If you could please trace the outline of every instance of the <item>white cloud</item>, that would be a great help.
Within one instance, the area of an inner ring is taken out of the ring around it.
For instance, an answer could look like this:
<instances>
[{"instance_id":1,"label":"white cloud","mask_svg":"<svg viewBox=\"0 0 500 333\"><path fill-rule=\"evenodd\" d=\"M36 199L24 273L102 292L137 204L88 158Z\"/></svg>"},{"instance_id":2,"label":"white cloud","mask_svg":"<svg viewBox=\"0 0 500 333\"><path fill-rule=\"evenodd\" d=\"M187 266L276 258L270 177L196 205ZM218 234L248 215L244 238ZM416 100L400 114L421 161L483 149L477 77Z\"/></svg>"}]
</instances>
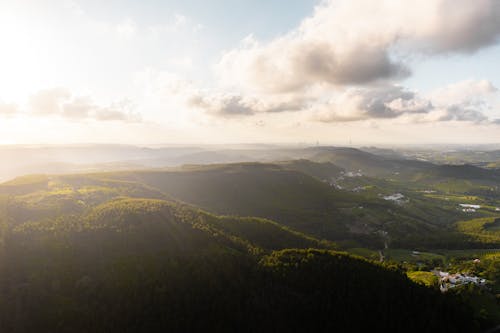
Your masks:
<instances>
[{"instance_id":1,"label":"white cloud","mask_svg":"<svg viewBox=\"0 0 500 333\"><path fill-rule=\"evenodd\" d=\"M469 53L498 42L500 34L500 2L496 0L477 0L473 1L465 0L430 0L420 2L414 7L408 7L407 12L414 12L406 23L410 41L415 43L415 46L433 52L462 52ZM409 27L413 25L418 28L413 31ZM403 26L406 21L402 21Z\"/></svg>"},{"instance_id":2,"label":"white cloud","mask_svg":"<svg viewBox=\"0 0 500 333\"><path fill-rule=\"evenodd\" d=\"M498 88L495 87L490 81L486 80L474 80L470 79L457 82L438 89L431 93L431 97L435 100L441 101L446 103L447 102L468 100L486 97L495 93L498 92Z\"/></svg>"},{"instance_id":3,"label":"white cloud","mask_svg":"<svg viewBox=\"0 0 500 333\"><path fill-rule=\"evenodd\" d=\"M73 96L66 88L52 88L54 89L42 90L31 96L29 103L32 114L36 116L42 116L53 115L72 120L86 120L91 119L101 121L116 121L137 122L141 121L141 116L133 111L133 103L127 100L117 102L104 106L95 103L91 97L87 96Z\"/></svg>"},{"instance_id":4,"label":"white cloud","mask_svg":"<svg viewBox=\"0 0 500 333\"><path fill-rule=\"evenodd\" d=\"M282 97L278 99L268 98L262 98L243 96L238 94L224 93L211 93L198 91L187 97L187 102L188 106L201 109L210 115L215 116L229 117L236 116L247 116L262 113L276 113L290 111L298 111L304 108L307 101L301 98L290 98Z\"/></svg>"},{"instance_id":5,"label":"white cloud","mask_svg":"<svg viewBox=\"0 0 500 333\"><path fill-rule=\"evenodd\" d=\"M67 89L63 88L53 88L39 91L31 96L29 100L30 107L34 114L39 115L52 114L56 114L61 112L61 103L65 101L71 97L70 93Z\"/></svg>"},{"instance_id":6,"label":"white cloud","mask_svg":"<svg viewBox=\"0 0 500 333\"><path fill-rule=\"evenodd\" d=\"M19 111L18 106L15 104L11 103L7 103L3 102L0 100L0 116L12 116L18 113Z\"/></svg>"},{"instance_id":7,"label":"white cloud","mask_svg":"<svg viewBox=\"0 0 500 333\"><path fill-rule=\"evenodd\" d=\"M363 44L349 45L334 45L330 42L316 38L311 39L293 34L278 39L266 45L245 42L238 48L225 53L216 67L219 77L225 85L234 85L247 90L268 93L278 93L298 91L309 87L315 84L330 84L337 85L366 83L382 79L401 78L409 75L409 69L399 62L391 60L387 52L375 43L368 42Z\"/></svg>"},{"instance_id":8,"label":"white cloud","mask_svg":"<svg viewBox=\"0 0 500 333\"><path fill-rule=\"evenodd\" d=\"M271 93L277 93L302 90L316 84L345 85L359 85L404 77L411 73L399 54L471 52L496 43L500 35L500 2L496 0L428 0L413 2L394 0L377 1L371 0L330 0L317 7L313 15L302 22L299 27L285 35L265 43L260 43L251 36L247 37L239 47L225 53L216 68L221 79L227 85L233 85L247 90Z\"/></svg>"},{"instance_id":9,"label":"white cloud","mask_svg":"<svg viewBox=\"0 0 500 333\"><path fill-rule=\"evenodd\" d=\"M455 120L460 121L485 122L489 121L486 112L492 108L489 98L495 96L498 90L490 81L484 80L465 80L448 85L442 88L437 89L428 95L435 107L435 111L428 115L428 120L447 121Z\"/></svg>"},{"instance_id":10,"label":"white cloud","mask_svg":"<svg viewBox=\"0 0 500 333\"><path fill-rule=\"evenodd\" d=\"M411 3L394 0L377 1L371 0L328 0L319 5L312 16L303 20L297 28L284 35L267 42L261 42L251 35L244 39L237 48L225 52L215 68L222 91L234 91L230 93L213 93L195 94L189 103L212 115L227 117L235 115L244 116L282 111L302 111L306 118L325 123L352 122L379 119L396 119L409 123L459 121L478 123L493 123L487 112L492 108L489 97L498 91L488 80L465 80L425 94L409 90L394 83L411 74L405 59L409 56L419 54L427 55L457 53L469 53L496 43L500 35L500 2L495 0L481 0L473 2L466 0L428 0Z\"/></svg>"},{"instance_id":11,"label":"white cloud","mask_svg":"<svg viewBox=\"0 0 500 333\"><path fill-rule=\"evenodd\" d=\"M186 103L189 107L201 110L207 115L226 118L288 112L302 113L304 119L326 123L338 123L353 122L382 119L398 119L404 123L418 123L452 121L461 121L477 123L495 123L488 113L494 109L490 101L497 97L498 89L488 80L464 80L435 90L427 94L423 94L403 87L399 85L383 84L364 87L351 87L343 89L319 89L301 93L277 94L250 94L226 93L199 90L193 85L185 86L178 86L169 92L178 95L182 95Z\"/></svg>"},{"instance_id":12,"label":"white cloud","mask_svg":"<svg viewBox=\"0 0 500 333\"><path fill-rule=\"evenodd\" d=\"M338 122L355 121L382 118L396 118L406 114L419 114L428 113L432 108L431 102L421 97L416 93L405 89L399 86L384 86L373 89L349 89L344 92L338 94L324 102L319 102L312 106L310 111L313 113L313 119L325 122Z\"/></svg>"},{"instance_id":13,"label":"white cloud","mask_svg":"<svg viewBox=\"0 0 500 333\"><path fill-rule=\"evenodd\" d=\"M486 98L498 91L488 80L465 80L435 90L428 94L422 94L404 89L399 86L385 86L357 89L352 88L337 94L326 101L319 101L310 108L313 119L323 122L342 122L389 118L400 118L405 122L411 123L418 122L461 121L465 121L478 123L483 122L491 122L486 113L492 107Z\"/></svg>"},{"instance_id":14,"label":"white cloud","mask_svg":"<svg viewBox=\"0 0 500 333\"><path fill-rule=\"evenodd\" d=\"M138 31L138 27L134 20L127 18L115 26L115 30L118 35L123 37L126 38L130 38L135 37Z\"/></svg>"}]
</instances>

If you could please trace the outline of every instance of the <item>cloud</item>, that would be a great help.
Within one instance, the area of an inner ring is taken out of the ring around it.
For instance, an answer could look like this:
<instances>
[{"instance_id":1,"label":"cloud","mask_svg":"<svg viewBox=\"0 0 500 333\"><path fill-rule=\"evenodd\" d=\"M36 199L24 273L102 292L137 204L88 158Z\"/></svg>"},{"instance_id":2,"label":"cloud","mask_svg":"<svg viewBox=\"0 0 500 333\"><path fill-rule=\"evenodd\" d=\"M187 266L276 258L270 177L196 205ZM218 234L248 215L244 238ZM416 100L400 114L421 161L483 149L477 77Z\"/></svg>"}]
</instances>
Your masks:
<instances>
[{"instance_id":1,"label":"cloud","mask_svg":"<svg viewBox=\"0 0 500 333\"><path fill-rule=\"evenodd\" d=\"M1 101L0 102L0 116L12 116L18 113L19 111L19 109L17 105L12 103L5 103Z\"/></svg>"},{"instance_id":2,"label":"cloud","mask_svg":"<svg viewBox=\"0 0 500 333\"><path fill-rule=\"evenodd\" d=\"M183 94L188 107L199 109L211 116L226 118L250 116L265 114L288 112L303 113L303 117L317 122L332 123L352 122L383 119L397 119L404 123L420 123L454 121L460 121L478 123L496 123L487 115L494 109L491 102L497 97L498 90L489 80L464 80L437 89L425 94L410 90L400 85L386 84L364 87L353 87L342 89L320 89L303 93L247 95L235 93L224 93L196 90L193 85L177 87L175 94Z\"/></svg>"},{"instance_id":3,"label":"cloud","mask_svg":"<svg viewBox=\"0 0 500 333\"><path fill-rule=\"evenodd\" d=\"M98 107L94 109L93 117L97 120L106 121L113 121L136 122L141 122L142 120L140 114L134 112L135 104L131 101L126 99L121 101L113 103L111 105L104 107Z\"/></svg>"},{"instance_id":4,"label":"cloud","mask_svg":"<svg viewBox=\"0 0 500 333\"><path fill-rule=\"evenodd\" d=\"M191 18L181 14L177 13L172 17L168 19L168 23L164 24L147 26L149 27L147 29L152 36L158 37L164 34L169 34L182 32L197 33L204 28L202 24L196 22Z\"/></svg>"},{"instance_id":5,"label":"cloud","mask_svg":"<svg viewBox=\"0 0 500 333\"><path fill-rule=\"evenodd\" d=\"M101 121L116 121L137 122L141 120L140 116L133 112L133 104L127 100L113 103L107 106L102 106L95 103L91 97L87 96L73 96L66 88L56 88L52 89L44 90L38 92L32 96L29 101L30 107L32 114L39 116L56 115L66 119L79 120L91 119Z\"/></svg>"},{"instance_id":6,"label":"cloud","mask_svg":"<svg viewBox=\"0 0 500 333\"><path fill-rule=\"evenodd\" d=\"M497 43L500 32L500 9L498 0L427 0L410 4L396 0L328 0L319 5L311 16L305 19L294 29L286 34L264 42L251 35L241 41L240 45L224 53L215 67L217 78L208 89L201 89L199 83L181 79L170 72L155 76L145 71L143 79L151 83L151 93L172 110L174 101L198 110L211 117L239 119L268 114L269 118L278 119L280 113L295 112L298 118L328 123L371 121L382 119L393 119L400 123L421 123L455 121L491 124L489 95L496 94L497 90L488 80L467 80L455 83L428 93L415 92L396 83L412 74L407 59L416 54L425 57L455 53L469 53ZM182 26L186 20L179 16L177 25Z\"/></svg>"},{"instance_id":7,"label":"cloud","mask_svg":"<svg viewBox=\"0 0 500 333\"><path fill-rule=\"evenodd\" d=\"M118 35L124 38L131 38L136 36L138 32L138 27L135 21L129 18L127 18L115 26L115 30Z\"/></svg>"},{"instance_id":8,"label":"cloud","mask_svg":"<svg viewBox=\"0 0 500 333\"><path fill-rule=\"evenodd\" d=\"M420 24L414 35L409 38L418 47L437 53L442 52L446 53L453 52L471 53L480 49L494 44L498 42L500 34L500 2L497 0L478 0L474 1L462 0L437 0L435 1L430 1L427 6L422 6L419 11L415 13L413 22ZM408 24L413 23L409 20Z\"/></svg>"},{"instance_id":9,"label":"cloud","mask_svg":"<svg viewBox=\"0 0 500 333\"><path fill-rule=\"evenodd\" d=\"M226 117L239 116L246 116L261 113L276 113L290 111L297 111L302 109L305 105L305 101L301 99L293 99L267 100L251 97L247 97L236 94L214 94L197 92L187 99L188 106L201 109L210 115Z\"/></svg>"},{"instance_id":10,"label":"cloud","mask_svg":"<svg viewBox=\"0 0 500 333\"><path fill-rule=\"evenodd\" d=\"M29 99L29 103L33 112L38 115L52 114L56 114L61 112L61 102L68 100L71 96L70 92L64 88L53 88L39 91L33 95Z\"/></svg>"},{"instance_id":11,"label":"cloud","mask_svg":"<svg viewBox=\"0 0 500 333\"><path fill-rule=\"evenodd\" d=\"M478 123L487 121L488 117L482 112L483 107L481 104L464 102L464 103L455 104L449 105L442 109L437 109L434 114L430 114L430 119L440 121L469 121Z\"/></svg>"},{"instance_id":12,"label":"cloud","mask_svg":"<svg viewBox=\"0 0 500 333\"><path fill-rule=\"evenodd\" d=\"M450 84L444 87L437 89L431 93L431 97L435 100L441 101L446 103L459 100L460 101L475 99L480 99L492 94L498 92L498 88L495 87L490 81L486 80L475 80L469 79Z\"/></svg>"},{"instance_id":13,"label":"cloud","mask_svg":"<svg viewBox=\"0 0 500 333\"><path fill-rule=\"evenodd\" d=\"M443 87L424 95L404 88L400 86L380 86L376 88L348 89L325 101L319 101L311 106L309 110L313 119L322 122L343 122L379 119L400 118L409 123L451 121L465 121L477 123L493 123L485 113L492 108L487 98L499 90L488 81L484 80L465 80Z\"/></svg>"},{"instance_id":14,"label":"cloud","mask_svg":"<svg viewBox=\"0 0 500 333\"><path fill-rule=\"evenodd\" d=\"M223 84L236 86L246 90L270 93L279 93L304 90L314 85L325 84L338 86L371 84L375 82L395 80L408 76L411 72L403 59L408 55L419 53L432 55L438 53L468 53L496 43L500 35L500 2L496 0L431 0L408 3L397 0L376 1L372 0L329 0L318 6L312 16L304 20L298 27L287 34L262 44L251 35L243 40L240 46L225 53L215 68Z\"/></svg>"},{"instance_id":15,"label":"cloud","mask_svg":"<svg viewBox=\"0 0 500 333\"><path fill-rule=\"evenodd\" d=\"M429 94L428 98L432 100L435 107L434 112L429 114L428 118L431 120L444 121L471 121L476 123L489 121L486 113L493 108L489 101L491 97L495 96L498 90L490 81L484 80L463 80L435 90Z\"/></svg>"},{"instance_id":16,"label":"cloud","mask_svg":"<svg viewBox=\"0 0 500 333\"><path fill-rule=\"evenodd\" d=\"M280 93L297 91L317 83L326 83L335 85L354 84L362 84L382 79L401 78L409 75L409 69L400 63L392 61L387 53L376 45L365 44L348 46L342 50L325 41L319 41L284 37L266 46L262 47L257 44L249 45L245 44L238 49L226 53L216 67L223 82L242 84L243 88L268 93Z\"/></svg>"},{"instance_id":17,"label":"cloud","mask_svg":"<svg viewBox=\"0 0 500 333\"><path fill-rule=\"evenodd\" d=\"M385 86L374 89L350 89L324 102L319 102L311 107L310 111L313 115L313 119L323 122L343 122L385 118L396 118L406 114L424 114L430 112L433 108L432 103L430 101L420 97L414 92L405 89L399 86Z\"/></svg>"},{"instance_id":18,"label":"cloud","mask_svg":"<svg viewBox=\"0 0 500 333\"><path fill-rule=\"evenodd\" d=\"M196 108L200 108L210 114L215 115L225 116L244 115L250 115L255 113L250 104L244 100L242 96L234 95L211 96L209 97L200 95L196 95L191 97L188 101L188 105Z\"/></svg>"},{"instance_id":19,"label":"cloud","mask_svg":"<svg viewBox=\"0 0 500 333\"><path fill-rule=\"evenodd\" d=\"M60 113L63 117L67 118L76 119L84 119L89 117L91 112L95 107L90 97L75 97L60 105Z\"/></svg>"}]
</instances>

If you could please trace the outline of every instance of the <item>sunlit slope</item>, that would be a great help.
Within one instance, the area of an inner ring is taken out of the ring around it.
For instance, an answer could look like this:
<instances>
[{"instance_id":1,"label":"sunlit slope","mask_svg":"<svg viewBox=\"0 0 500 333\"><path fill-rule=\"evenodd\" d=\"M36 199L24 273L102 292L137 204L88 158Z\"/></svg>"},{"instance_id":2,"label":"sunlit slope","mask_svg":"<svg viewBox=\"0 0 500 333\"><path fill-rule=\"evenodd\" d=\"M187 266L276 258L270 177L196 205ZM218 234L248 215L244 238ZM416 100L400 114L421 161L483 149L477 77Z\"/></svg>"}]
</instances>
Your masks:
<instances>
[{"instance_id":1,"label":"sunlit slope","mask_svg":"<svg viewBox=\"0 0 500 333\"><path fill-rule=\"evenodd\" d=\"M348 171L359 171L364 175L375 177L388 178L402 181L417 182L423 182L429 184L454 180L461 181L470 181L477 182L481 184L489 184L496 185L500 184L500 174L498 170L486 169L471 165L439 165L428 162L378 155L352 148L318 147L320 148L310 148L310 160L321 162L330 162Z\"/></svg>"},{"instance_id":2,"label":"sunlit slope","mask_svg":"<svg viewBox=\"0 0 500 333\"><path fill-rule=\"evenodd\" d=\"M457 229L479 241L496 245L500 244L500 218L496 217L488 217L484 218L479 218L463 221L457 222Z\"/></svg>"},{"instance_id":3,"label":"sunlit slope","mask_svg":"<svg viewBox=\"0 0 500 333\"><path fill-rule=\"evenodd\" d=\"M187 167L177 171L127 172L111 175L116 179L139 182L154 187L167 194L177 199L209 210L219 214L231 214L243 216L257 216L271 219L303 231L313 232L317 235L339 235L347 231L346 227L340 222L342 207L351 207L358 199L348 194L342 195L332 190L330 186L306 174L270 164L245 163L237 164Z\"/></svg>"},{"instance_id":4,"label":"sunlit slope","mask_svg":"<svg viewBox=\"0 0 500 333\"><path fill-rule=\"evenodd\" d=\"M299 160L281 161L275 163L286 169L298 171L317 178L321 180L330 180L340 176L343 170L342 168L330 162L319 163L304 159L297 159Z\"/></svg>"},{"instance_id":5,"label":"sunlit slope","mask_svg":"<svg viewBox=\"0 0 500 333\"><path fill-rule=\"evenodd\" d=\"M117 196L113 198L104 198L99 193L95 200L103 203L81 207L84 203L64 207L68 211L61 211L60 206L45 206L44 210L28 205L20 207L19 198L10 198L11 202L5 213L9 219L11 228L16 232L21 231L37 230L49 232L55 230L66 230L70 232L96 229L125 231L146 226L163 225L170 225L161 237L167 238L185 235L184 229L202 231L211 235L216 235L254 251L295 247L324 247L333 248L334 244L330 242L320 242L312 237L285 227L269 220L258 218L248 218L216 216L193 207L169 201L154 199L132 198L121 196ZM178 238L176 245L184 246L190 242ZM45 215L36 215L45 211Z\"/></svg>"},{"instance_id":6,"label":"sunlit slope","mask_svg":"<svg viewBox=\"0 0 500 333\"><path fill-rule=\"evenodd\" d=\"M314 237L342 243L348 247L368 246L376 249L392 244L399 247L413 247L417 246L440 247L456 246L464 241L464 237L448 224L463 218L452 204L445 206L426 198L421 194L415 194L407 204L402 205L381 199L380 193L392 193L399 190L394 184L382 181L377 185L382 192L365 191L360 193L336 189L320 177L336 173L340 170L330 163L317 163L299 160L272 164L247 163L199 166L187 166L182 168L166 170L147 170L106 173L25 177L0 185L0 192L8 194L9 216L17 223L75 215L84 215L98 205L119 197L165 199L183 202L219 215L252 216L276 221L280 225Z\"/></svg>"},{"instance_id":7,"label":"sunlit slope","mask_svg":"<svg viewBox=\"0 0 500 333\"><path fill-rule=\"evenodd\" d=\"M412 173L425 167L430 166L426 163L417 161L409 161L401 159L393 159L373 154L353 148L320 147L318 148L310 148L311 160L319 162L330 162L338 166L343 168L347 171L359 171L365 175L377 177L384 177L397 175L397 173Z\"/></svg>"},{"instance_id":8,"label":"sunlit slope","mask_svg":"<svg viewBox=\"0 0 500 333\"><path fill-rule=\"evenodd\" d=\"M232 214L242 216L257 216L271 219L295 229L320 238L335 240L355 240L371 246L384 246L384 242L403 239L411 244L440 242L444 231L438 220L429 217L423 209L409 211L399 205L385 201L376 196L337 190L325 182L299 171L291 170L288 164L275 165L271 164L245 163L237 164L186 167L175 171L144 171L116 173L108 176L123 181L135 181L153 187L178 199L219 214ZM311 169L322 169L326 164L319 164L299 162ZM447 231L447 240L455 236ZM333 169L327 163L326 168Z\"/></svg>"}]
</instances>

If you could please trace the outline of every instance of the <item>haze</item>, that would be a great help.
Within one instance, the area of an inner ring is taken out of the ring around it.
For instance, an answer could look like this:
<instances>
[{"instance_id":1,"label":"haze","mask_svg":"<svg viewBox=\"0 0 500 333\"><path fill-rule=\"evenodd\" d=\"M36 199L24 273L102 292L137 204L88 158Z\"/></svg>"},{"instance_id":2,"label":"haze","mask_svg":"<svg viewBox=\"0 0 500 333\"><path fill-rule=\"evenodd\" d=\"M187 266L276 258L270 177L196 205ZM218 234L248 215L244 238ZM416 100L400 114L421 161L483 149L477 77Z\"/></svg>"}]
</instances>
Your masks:
<instances>
[{"instance_id":1,"label":"haze","mask_svg":"<svg viewBox=\"0 0 500 333\"><path fill-rule=\"evenodd\" d=\"M499 67L500 6L497 0L430 0L415 2L359 0L349 1L288 1L286 5L279 1L154 1L89 1L55 0L37 1L21 0L0 2L0 143L17 144L119 143L136 144L172 143L316 143L345 145L352 141L356 144L437 143L496 143L500 140Z\"/></svg>"}]
</instances>

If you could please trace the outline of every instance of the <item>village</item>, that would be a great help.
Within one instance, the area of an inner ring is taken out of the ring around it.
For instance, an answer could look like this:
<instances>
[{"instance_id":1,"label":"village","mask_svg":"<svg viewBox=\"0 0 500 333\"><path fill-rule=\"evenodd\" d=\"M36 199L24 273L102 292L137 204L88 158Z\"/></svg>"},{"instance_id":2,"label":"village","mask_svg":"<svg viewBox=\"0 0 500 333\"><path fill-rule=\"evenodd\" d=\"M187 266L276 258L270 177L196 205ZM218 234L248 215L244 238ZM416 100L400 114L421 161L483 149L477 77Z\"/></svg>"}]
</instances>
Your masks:
<instances>
[{"instance_id":1,"label":"village","mask_svg":"<svg viewBox=\"0 0 500 333\"><path fill-rule=\"evenodd\" d=\"M486 285L486 280L482 278L472 275L465 273L455 273L453 274L448 272L437 270L431 272L438 277L441 291L444 292L452 288L463 285L470 284L474 284L480 286ZM474 260L479 260L478 258Z\"/></svg>"}]
</instances>

